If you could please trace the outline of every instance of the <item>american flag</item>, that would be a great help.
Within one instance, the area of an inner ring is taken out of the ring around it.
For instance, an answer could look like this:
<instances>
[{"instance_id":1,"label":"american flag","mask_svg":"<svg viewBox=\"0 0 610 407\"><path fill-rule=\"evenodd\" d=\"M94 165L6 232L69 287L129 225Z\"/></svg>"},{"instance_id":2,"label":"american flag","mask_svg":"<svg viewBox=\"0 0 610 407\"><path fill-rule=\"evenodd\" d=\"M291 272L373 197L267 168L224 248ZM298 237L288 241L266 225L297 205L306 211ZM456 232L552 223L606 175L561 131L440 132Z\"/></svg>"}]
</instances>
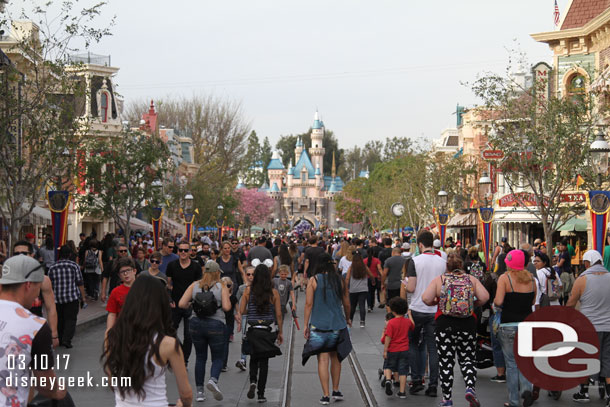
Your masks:
<instances>
[{"instance_id":1,"label":"american flag","mask_svg":"<svg viewBox=\"0 0 610 407\"><path fill-rule=\"evenodd\" d=\"M554 5L554 22L555 26L558 26L560 21L560 14L559 9L557 4L557 0L555 0Z\"/></svg>"}]
</instances>

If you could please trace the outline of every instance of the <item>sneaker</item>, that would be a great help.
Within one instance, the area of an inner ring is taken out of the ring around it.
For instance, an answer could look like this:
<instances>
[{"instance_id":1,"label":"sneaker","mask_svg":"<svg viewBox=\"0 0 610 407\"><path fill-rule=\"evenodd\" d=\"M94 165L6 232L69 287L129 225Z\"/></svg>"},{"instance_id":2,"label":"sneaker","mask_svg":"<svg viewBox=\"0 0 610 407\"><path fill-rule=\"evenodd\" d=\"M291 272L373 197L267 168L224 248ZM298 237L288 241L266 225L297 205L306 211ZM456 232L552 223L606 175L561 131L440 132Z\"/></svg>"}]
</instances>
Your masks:
<instances>
[{"instance_id":1,"label":"sneaker","mask_svg":"<svg viewBox=\"0 0 610 407\"><path fill-rule=\"evenodd\" d=\"M198 402L202 402L206 399L203 391L197 391L196 400Z\"/></svg>"},{"instance_id":2,"label":"sneaker","mask_svg":"<svg viewBox=\"0 0 610 407\"><path fill-rule=\"evenodd\" d=\"M393 386L396 387L400 387L400 382L398 381L393 380L392 383L393 381Z\"/></svg>"},{"instance_id":3,"label":"sneaker","mask_svg":"<svg viewBox=\"0 0 610 407\"><path fill-rule=\"evenodd\" d=\"M383 308L385 307L385 304L379 304L378 308L382 309Z\"/></svg>"},{"instance_id":4,"label":"sneaker","mask_svg":"<svg viewBox=\"0 0 610 407\"><path fill-rule=\"evenodd\" d=\"M330 403L330 397L328 396L323 396L319 401L320 404L323 405L329 405Z\"/></svg>"},{"instance_id":5,"label":"sneaker","mask_svg":"<svg viewBox=\"0 0 610 407\"><path fill-rule=\"evenodd\" d=\"M234 336L232 333L229 338L229 342L233 342Z\"/></svg>"},{"instance_id":6,"label":"sneaker","mask_svg":"<svg viewBox=\"0 0 610 407\"><path fill-rule=\"evenodd\" d=\"M400 399L406 399L407 395L406 396L406 392L398 392L397 395Z\"/></svg>"},{"instance_id":7,"label":"sneaker","mask_svg":"<svg viewBox=\"0 0 610 407\"><path fill-rule=\"evenodd\" d=\"M413 382L412 385L409 390L409 393L413 395L425 389L422 383L420 382Z\"/></svg>"},{"instance_id":8,"label":"sneaker","mask_svg":"<svg viewBox=\"0 0 610 407\"><path fill-rule=\"evenodd\" d=\"M590 401L590 398L588 393L584 393L578 392L574 394L573 393L572 400L578 402L582 402L586 403Z\"/></svg>"},{"instance_id":9,"label":"sneaker","mask_svg":"<svg viewBox=\"0 0 610 407\"><path fill-rule=\"evenodd\" d=\"M437 388L431 386L427 388L425 392L425 395L431 397L437 397Z\"/></svg>"},{"instance_id":10,"label":"sneaker","mask_svg":"<svg viewBox=\"0 0 610 407\"><path fill-rule=\"evenodd\" d=\"M453 405L452 400L444 400L438 405L441 407L452 407Z\"/></svg>"},{"instance_id":11,"label":"sneaker","mask_svg":"<svg viewBox=\"0 0 610 407\"><path fill-rule=\"evenodd\" d=\"M372 313L373 309L374 308L368 308L368 313Z\"/></svg>"},{"instance_id":12,"label":"sneaker","mask_svg":"<svg viewBox=\"0 0 610 407\"><path fill-rule=\"evenodd\" d=\"M494 382L501 383L506 383L506 376L504 375L497 375L493 377L490 380Z\"/></svg>"},{"instance_id":13,"label":"sneaker","mask_svg":"<svg viewBox=\"0 0 610 407\"><path fill-rule=\"evenodd\" d=\"M393 394L392 385L391 381L386 381L385 386L385 391L386 395L391 396Z\"/></svg>"},{"instance_id":14,"label":"sneaker","mask_svg":"<svg viewBox=\"0 0 610 407\"><path fill-rule=\"evenodd\" d=\"M264 395L259 395L257 401L259 403L263 403L267 402L267 400Z\"/></svg>"},{"instance_id":15,"label":"sneaker","mask_svg":"<svg viewBox=\"0 0 610 407\"><path fill-rule=\"evenodd\" d=\"M521 397L523 398L523 407L530 407L533 403L534 402L532 392L528 390L527 390L523 392Z\"/></svg>"},{"instance_id":16,"label":"sneaker","mask_svg":"<svg viewBox=\"0 0 610 407\"><path fill-rule=\"evenodd\" d=\"M385 388L385 384L387 380L384 376L381 381L381 387L384 388Z\"/></svg>"},{"instance_id":17,"label":"sneaker","mask_svg":"<svg viewBox=\"0 0 610 407\"><path fill-rule=\"evenodd\" d=\"M246 364L245 360L241 359L240 360L236 362L235 366L241 370L241 371L245 371L246 369Z\"/></svg>"},{"instance_id":18,"label":"sneaker","mask_svg":"<svg viewBox=\"0 0 610 407\"><path fill-rule=\"evenodd\" d=\"M465 394L465 398L469 403L470 407L480 407L480 403L476 395L475 391L471 388L467 388Z\"/></svg>"},{"instance_id":19,"label":"sneaker","mask_svg":"<svg viewBox=\"0 0 610 407\"><path fill-rule=\"evenodd\" d=\"M533 385L532 396L532 397L534 401L538 400L540 391L540 387L534 386Z\"/></svg>"},{"instance_id":20,"label":"sneaker","mask_svg":"<svg viewBox=\"0 0 610 407\"><path fill-rule=\"evenodd\" d=\"M223 395L219 388L217 384L214 380L210 379L207 384L206 386L208 390L212 392L213 395L215 400L219 401L223 400Z\"/></svg>"},{"instance_id":21,"label":"sneaker","mask_svg":"<svg viewBox=\"0 0 610 407\"><path fill-rule=\"evenodd\" d=\"M360 321L360 328L364 328L365 326L365 321Z\"/></svg>"},{"instance_id":22,"label":"sneaker","mask_svg":"<svg viewBox=\"0 0 610 407\"><path fill-rule=\"evenodd\" d=\"M254 398L257 385L256 383L250 383L249 389L247 394L247 398L249 399L253 399Z\"/></svg>"},{"instance_id":23,"label":"sneaker","mask_svg":"<svg viewBox=\"0 0 610 407\"><path fill-rule=\"evenodd\" d=\"M339 391L333 391L332 394L332 399L335 401L340 401L344 399L344 398L343 394Z\"/></svg>"},{"instance_id":24,"label":"sneaker","mask_svg":"<svg viewBox=\"0 0 610 407\"><path fill-rule=\"evenodd\" d=\"M381 379L383 376L383 371L382 369L378 369L378 380L382 380Z\"/></svg>"},{"instance_id":25,"label":"sneaker","mask_svg":"<svg viewBox=\"0 0 610 407\"><path fill-rule=\"evenodd\" d=\"M223 366L221 369L222 372L228 372L228 368L227 366Z\"/></svg>"}]
</instances>

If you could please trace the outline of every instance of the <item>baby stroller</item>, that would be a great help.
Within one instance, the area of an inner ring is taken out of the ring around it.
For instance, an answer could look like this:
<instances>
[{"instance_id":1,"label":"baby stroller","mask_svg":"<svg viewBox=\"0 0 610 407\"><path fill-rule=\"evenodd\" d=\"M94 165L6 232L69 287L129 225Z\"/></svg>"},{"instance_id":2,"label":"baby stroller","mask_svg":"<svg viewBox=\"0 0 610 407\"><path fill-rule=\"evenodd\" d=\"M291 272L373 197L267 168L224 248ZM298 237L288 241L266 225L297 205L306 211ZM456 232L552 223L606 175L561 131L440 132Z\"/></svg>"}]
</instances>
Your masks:
<instances>
[{"instance_id":1,"label":"baby stroller","mask_svg":"<svg viewBox=\"0 0 610 407\"><path fill-rule=\"evenodd\" d=\"M477 314L477 319L476 352L476 368L480 370L494 366L493 361L493 353L489 328L489 313L487 310Z\"/></svg>"}]
</instances>

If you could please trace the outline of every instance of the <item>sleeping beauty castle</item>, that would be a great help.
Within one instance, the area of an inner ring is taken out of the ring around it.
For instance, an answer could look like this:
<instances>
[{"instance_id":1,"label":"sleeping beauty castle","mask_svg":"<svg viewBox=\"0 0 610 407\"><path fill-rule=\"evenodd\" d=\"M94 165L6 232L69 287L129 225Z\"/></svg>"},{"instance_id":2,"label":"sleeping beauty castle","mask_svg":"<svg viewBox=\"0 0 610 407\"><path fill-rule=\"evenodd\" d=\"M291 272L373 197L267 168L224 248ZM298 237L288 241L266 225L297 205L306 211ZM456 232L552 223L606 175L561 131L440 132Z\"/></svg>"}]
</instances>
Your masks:
<instances>
[{"instance_id":1,"label":"sleeping beauty castle","mask_svg":"<svg viewBox=\"0 0 610 407\"><path fill-rule=\"evenodd\" d=\"M274 151L270 162L267 168L268 183L263 184L259 190L267 193L275 202L273 220L278 226L287 225L292 228L303 222L307 222L314 228L318 229L322 227L337 228L337 222L335 207L335 199L343 190L344 182L336 173L335 157L333 152L331 175L324 175L324 158L325 150L323 140L325 128L316 110L312 127L311 142L311 147L306 149L302 139L298 138L294 152L294 167L292 158L286 168L283 164L278 151Z\"/></svg>"}]
</instances>

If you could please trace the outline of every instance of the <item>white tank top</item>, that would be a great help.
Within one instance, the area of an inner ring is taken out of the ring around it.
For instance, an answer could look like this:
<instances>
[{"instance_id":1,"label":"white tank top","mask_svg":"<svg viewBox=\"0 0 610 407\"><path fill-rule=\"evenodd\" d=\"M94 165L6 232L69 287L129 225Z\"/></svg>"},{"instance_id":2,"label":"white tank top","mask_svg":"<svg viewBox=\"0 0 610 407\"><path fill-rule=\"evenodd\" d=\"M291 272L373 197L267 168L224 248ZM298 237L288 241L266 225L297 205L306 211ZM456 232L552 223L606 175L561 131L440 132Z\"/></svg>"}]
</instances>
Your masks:
<instances>
[{"instance_id":1,"label":"white tank top","mask_svg":"<svg viewBox=\"0 0 610 407\"><path fill-rule=\"evenodd\" d=\"M127 393L125 399L122 400L118 389L114 389L116 407L168 407L168 401L166 391L165 373L167 369L166 367L162 367L158 366L153 356L153 361L154 371L153 376L146 380L143 387L146 393L145 399L141 401L137 394L130 392ZM147 353L146 360L148 360L148 355Z\"/></svg>"}]
</instances>

